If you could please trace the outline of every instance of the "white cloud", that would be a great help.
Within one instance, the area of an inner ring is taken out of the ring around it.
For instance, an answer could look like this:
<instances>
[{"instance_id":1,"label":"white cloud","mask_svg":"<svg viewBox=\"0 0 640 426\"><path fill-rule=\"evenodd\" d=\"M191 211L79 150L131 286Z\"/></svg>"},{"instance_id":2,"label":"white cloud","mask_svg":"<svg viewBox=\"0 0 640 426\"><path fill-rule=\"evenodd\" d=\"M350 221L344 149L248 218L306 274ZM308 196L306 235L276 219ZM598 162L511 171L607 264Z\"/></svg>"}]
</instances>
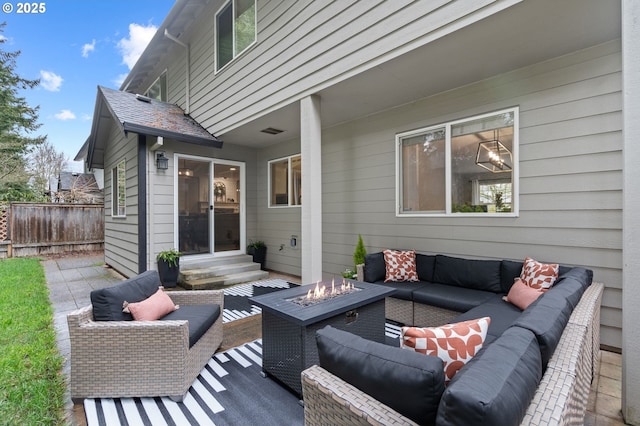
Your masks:
<instances>
[{"instance_id":1,"label":"white cloud","mask_svg":"<svg viewBox=\"0 0 640 426\"><path fill-rule=\"evenodd\" d=\"M82 48L82 55L85 59L86 58L89 56L89 53L94 51L95 49L96 41L94 38L91 43L84 44Z\"/></svg>"},{"instance_id":2,"label":"white cloud","mask_svg":"<svg viewBox=\"0 0 640 426\"><path fill-rule=\"evenodd\" d=\"M157 27L153 25L145 26L133 23L129 25L129 38L122 38L117 45L122 55L122 61L131 70L142 53L157 31Z\"/></svg>"},{"instance_id":3,"label":"white cloud","mask_svg":"<svg viewBox=\"0 0 640 426\"><path fill-rule=\"evenodd\" d=\"M118 88L122 86L123 83L128 75L129 74L125 73L117 76L113 81L114 85Z\"/></svg>"},{"instance_id":4,"label":"white cloud","mask_svg":"<svg viewBox=\"0 0 640 426\"><path fill-rule=\"evenodd\" d=\"M66 109L63 109L58 113L54 115L55 118L63 121L76 119L76 115L71 111Z\"/></svg>"},{"instance_id":5,"label":"white cloud","mask_svg":"<svg viewBox=\"0 0 640 426\"><path fill-rule=\"evenodd\" d=\"M82 115L82 120L85 121L89 121L93 119L94 118L90 115L85 113L83 114Z\"/></svg>"},{"instance_id":6,"label":"white cloud","mask_svg":"<svg viewBox=\"0 0 640 426\"><path fill-rule=\"evenodd\" d=\"M41 70L40 73L41 83L42 87L46 90L55 92L60 90L60 87L63 81L62 77L50 71Z\"/></svg>"}]
</instances>

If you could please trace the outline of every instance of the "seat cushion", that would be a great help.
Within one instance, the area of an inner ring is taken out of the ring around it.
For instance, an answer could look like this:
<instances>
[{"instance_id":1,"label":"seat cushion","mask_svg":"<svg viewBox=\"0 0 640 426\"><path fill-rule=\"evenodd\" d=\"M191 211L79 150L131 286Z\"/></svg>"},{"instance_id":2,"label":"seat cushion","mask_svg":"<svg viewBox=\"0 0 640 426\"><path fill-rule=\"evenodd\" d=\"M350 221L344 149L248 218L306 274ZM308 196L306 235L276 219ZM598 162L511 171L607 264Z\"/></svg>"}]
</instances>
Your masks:
<instances>
[{"instance_id":1,"label":"seat cushion","mask_svg":"<svg viewBox=\"0 0 640 426\"><path fill-rule=\"evenodd\" d=\"M429 283L420 286L413 291L413 300L417 303L421 303L459 312L465 312L475 307L496 296L496 294L492 292L459 287L450 285L433 283ZM394 297L399 297L397 293Z\"/></svg>"},{"instance_id":2,"label":"seat cushion","mask_svg":"<svg viewBox=\"0 0 640 426\"><path fill-rule=\"evenodd\" d=\"M495 425L519 425L535 393L542 376L541 359L535 336L529 330L513 327L505 331L501 337L485 348L464 367L453 379L443 394L439 407L436 423L440 426Z\"/></svg>"},{"instance_id":3,"label":"seat cushion","mask_svg":"<svg viewBox=\"0 0 640 426\"><path fill-rule=\"evenodd\" d=\"M509 303L504 301L500 295L494 295L483 303L456 317L452 322L459 322L482 317L490 317L491 321L487 333L487 339L485 339L485 346L501 336L514 322L522 313L520 309Z\"/></svg>"},{"instance_id":4,"label":"seat cushion","mask_svg":"<svg viewBox=\"0 0 640 426\"><path fill-rule=\"evenodd\" d=\"M139 302L148 298L156 292L161 284L157 270L149 270L113 286L95 290L90 293L90 297L93 308L94 321L118 321L133 320L132 314L123 312L123 303L126 301L130 303Z\"/></svg>"},{"instance_id":5,"label":"seat cushion","mask_svg":"<svg viewBox=\"0 0 640 426\"><path fill-rule=\"evenodd\" d=\"M497 260L477 260L452 257L441 255L436 255L434 274L434 282L455 286L497 293L502 293L500 271L501 265L501 261Z\"/></svg>"},{"instance_id":6,"label":"seat cushion","mask_svg":"<svg viewBox=\"0 0 640 426\"><path fill-rule=\"evenodd\" d=\"M413 292L426 286L431 284L430 283L420 282L388 282L379 281L374 283L383 286L397 290L391 297L409 301L413 300Z\"/></svg>"},{"instance_id":7,"label":"seat cushion","mask_svg":"<svg viewBox=\"0 0 640 426\"><path fill-rule=\"evenodd\" d=\"M434 425L438 405L444 389L444 376L442 359L370 341L350 333L328 326L316 332L320 366L328 371L401 414L420 424Z\"/></svg>"},{"instance_id":8,"label":"seat cushion","mask_svg":"<svg viewBox=\"0 0 640 426\"><path fill-rule=\"evenodd\" d=\"M189 346L191 347L205 334L218 318L220 314L220 306L216 304L208 304L206 305L181 305L180 309L174 311L166 315L160 320L185 320L189 321L188 327L189 329Z\"/></svg>"}]
</instances>

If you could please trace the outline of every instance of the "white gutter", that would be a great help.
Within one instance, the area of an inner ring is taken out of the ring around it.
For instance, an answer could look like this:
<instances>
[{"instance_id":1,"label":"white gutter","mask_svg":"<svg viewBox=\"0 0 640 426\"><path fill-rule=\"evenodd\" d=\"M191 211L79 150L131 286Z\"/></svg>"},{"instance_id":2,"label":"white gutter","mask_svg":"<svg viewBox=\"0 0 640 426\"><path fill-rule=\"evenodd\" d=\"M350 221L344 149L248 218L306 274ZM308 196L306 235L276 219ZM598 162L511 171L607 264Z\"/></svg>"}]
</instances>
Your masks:
<instances>
[{"instance_id":1,"label":"white gutter","mask_svg":"<svg viewBox=\"0 0 640 426\"><path fill-rule=\"evenodd\" d=\"M186 85L185 92L186 102L185 113L188 114L190 113L190 46L181 41L176 37L169 33L166 27L164 31L164 36L170 40L178 44L186 49Z\"/></svg>"}]
</instances>

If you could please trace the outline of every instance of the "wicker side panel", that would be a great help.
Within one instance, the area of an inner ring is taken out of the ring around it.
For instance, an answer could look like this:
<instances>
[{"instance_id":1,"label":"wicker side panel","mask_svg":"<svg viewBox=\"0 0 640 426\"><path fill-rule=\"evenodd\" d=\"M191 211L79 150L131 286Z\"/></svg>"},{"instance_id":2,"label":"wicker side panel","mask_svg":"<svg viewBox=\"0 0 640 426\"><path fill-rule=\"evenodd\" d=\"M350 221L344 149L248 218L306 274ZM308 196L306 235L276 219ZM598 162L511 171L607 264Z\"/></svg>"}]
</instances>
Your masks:
<instances>
[{"instance_id":1,"label":"wicker side panel","mask_svg":"<svg viewBox=\"0 0 640 426\"><path fill-rule=\"evenodd\" d=\"M318 366L313 366L302 372L302 385L304 397L304 405L305 425L309 426L332 425L417 425L412 421L405 417L344 381Z\"/></svg>"},{"instance_id":2,"label":"wicker side panel","mask_svg":"<svg viewBox=\"0 0 640 426\"><path fill-rule=\"evenodd\" d=\"M592 377L596 376L599 363L600 351L600 307L604 288L604 284L600 283L593 283L587 288L580 301L574 310L569 320L569 323L587 326L591 338L592 344L590 349Z\"/></svg>"},{"instance_id":3,"label":"wicker side panel","mask_svg":"<svg viewBox=\"0 0 640 426\"><path fill-rule=\"evenodd\" d=\"M460 312L454 311L419 303L414 303L414 313L413 324L417 326L424 327L438 326L450 323L455 318L460 315Z\"/></svg>"},{"instance_id":4,"label":"wicker side panel","mask_svg":"<svg viewBox=\"0 0 640 426\"><path fill-rule=\"evenodd\" d=\"M414 313L414 303L411 301L399 299L392 297L387 297L385 300L385 317L390 320L407 325L413 325Z\"/></svg>"},{"instance_id":5,"label":"wicker side panel","mask_svg":"<svg viewBox=\"0 0 640 426\"><path fill-rule=\"evenodd\" d=\"M521 424L526 425L583 425L589 393L592 375L591 362L591 343L592 336L587 332L587 327L569 323L564 330L562 337L550 361L536 393Z\"/></svg>"}]
</instances>

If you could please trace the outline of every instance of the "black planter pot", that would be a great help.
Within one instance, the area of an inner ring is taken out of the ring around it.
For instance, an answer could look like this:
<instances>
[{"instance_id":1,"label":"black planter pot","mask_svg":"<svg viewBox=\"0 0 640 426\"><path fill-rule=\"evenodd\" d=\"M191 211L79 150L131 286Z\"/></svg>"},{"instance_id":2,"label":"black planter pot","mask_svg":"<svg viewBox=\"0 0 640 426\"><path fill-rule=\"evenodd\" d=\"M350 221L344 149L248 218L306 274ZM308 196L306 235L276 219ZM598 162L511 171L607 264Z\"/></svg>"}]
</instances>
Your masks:
<instances>
[{"instance_id":1,"label":"black planter pot","mask_svg":"<svg viewBox=\"0 0 640 426\"><path fill-rule=\"evenodd\" d=\"M248 250L248 254L252 255L253 259L253 262L258 263L260 263L262 271L263 270L265 270L266 254L267 248L266 246L264 247L257 247L259 248L249 247Z\"/></svg>"},{"instance_id":2,"label":"black planter pot","mask_svg":"<svg viewBox=\"0 0 640 426\"><path fill-rule=\"evenodd\" d=\"M166 261L160 260L157 262L160 279L164 287L168 288L172 288L177 286L178 277L179 273L179 259L176 260L176 266L170 266Z\"/></svg>"}]
</instances>

